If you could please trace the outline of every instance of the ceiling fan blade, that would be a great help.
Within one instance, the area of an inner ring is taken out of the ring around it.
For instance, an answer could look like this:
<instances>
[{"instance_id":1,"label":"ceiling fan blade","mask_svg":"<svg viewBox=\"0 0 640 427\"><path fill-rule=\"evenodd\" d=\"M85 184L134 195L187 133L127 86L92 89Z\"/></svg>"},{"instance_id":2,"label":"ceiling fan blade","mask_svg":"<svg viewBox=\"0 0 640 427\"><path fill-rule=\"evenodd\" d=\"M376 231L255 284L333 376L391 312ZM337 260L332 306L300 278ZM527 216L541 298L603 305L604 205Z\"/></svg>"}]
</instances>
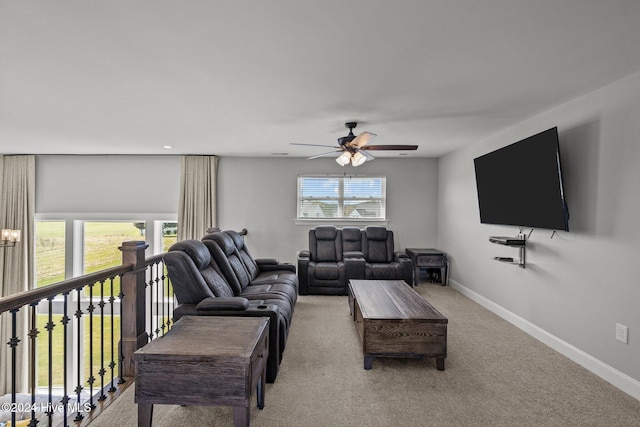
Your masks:
<instances>
[{"instance_id":1,"label":"ceiling fan blade","mask_svg":"<svg viewBox=\"0 0 640 427\"><path fill-rule=\"evenodd\" d=\"M316 144L298 143L290 143L290 145L310 146L324 147L337 148L341 148L341 147L333 145L324 145Z\"/></svg>"},{"instance_id":2,"label":"ceiling fan blade","mask_svg":"<svg viewBox=\"0 0 640 427\"><path fill-rule=\"evenodd\" d=\"M350 147L359 148L360 148L366 144L372 139L378 135L368 132L363 132L360 134L348 144Z\"/></svg>"},{"instance_id":3,"label":"ceiling fan blade","mask_svg":"<svg viewBox=\"0 0 640 427\"><path fill-rule=\"evenodd\" d=\"M327 156L334 155L336 154L334 153L340 153L343 151L341 150L336 150L338 151L333 151L325 153L324 153L310 157L307 158L307 160L309 160Z\"/></svg>"},{"instance_id":4,"label":"ceiling fan blade","mask_svg":"<svg viewBox=\"0 0 640 427\"><path fill-rule=\"evenodd\" d=\"M370 161L375 159L375 157L367 151L365 149L364 151L360 151L367 159L367 161Z\"/></svg>"},{"instance_id":5,"label":"ceiling fan blade","mask_svg":"<svg viewBox=\"0 0 640 427\"><path fill-rule=\"evenodd\" d=\"M416 145L374 145L370 146L366 146L360 148L366 150L415 150L419 147Z\"/></svg>"}]
</instances>

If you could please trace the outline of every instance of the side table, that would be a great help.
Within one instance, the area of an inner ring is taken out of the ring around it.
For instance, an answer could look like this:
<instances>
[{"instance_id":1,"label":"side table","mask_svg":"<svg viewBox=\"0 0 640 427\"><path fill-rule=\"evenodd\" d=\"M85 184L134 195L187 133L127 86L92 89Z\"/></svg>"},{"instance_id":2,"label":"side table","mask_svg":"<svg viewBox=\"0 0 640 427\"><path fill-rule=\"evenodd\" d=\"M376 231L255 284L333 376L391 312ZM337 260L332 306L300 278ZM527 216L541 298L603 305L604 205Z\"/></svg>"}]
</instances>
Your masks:
<instances>
[{"instance_id":1,"label":"side table","mask_svg":"<svg viewBox=\"0 0 640 427\"><path fill-rule=\"evenodd\" d=\"M185 316L177 321L169 332L162 337L152 341L134 353L135 369L135 401L138 405L138 426L151 427L153 404L193 405L229 405L234 407L234 426L250 426L250 398L252 390L256 390L258 408L263 409L268 351L268 318L197 316Z\"/></svg>"},{"instance_id":2,"label":"side table","mask_svg":"<svg viewBox=\"0 0 640 427\"><path fill-rule=\"evenodd\" d=\"M405 251L412 261L414 265L414 283L418 284L419 273L421 268L436 268L440 269L440 275L441 285L445 287L448 283L449 263L445 253L436 249L430 248L407 248Z\"/></svg>"}]
</instances>

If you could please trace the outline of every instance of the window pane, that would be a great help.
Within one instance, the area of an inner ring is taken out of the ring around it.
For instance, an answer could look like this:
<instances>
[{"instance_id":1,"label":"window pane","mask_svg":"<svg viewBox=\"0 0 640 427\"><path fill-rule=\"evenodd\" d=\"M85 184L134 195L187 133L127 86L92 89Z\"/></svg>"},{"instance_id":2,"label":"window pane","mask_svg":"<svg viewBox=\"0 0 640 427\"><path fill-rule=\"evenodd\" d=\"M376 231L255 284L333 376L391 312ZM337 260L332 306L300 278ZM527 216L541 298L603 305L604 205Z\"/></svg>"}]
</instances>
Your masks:
<instances>
[{"instance_id":1,"label":"window pane","mask_svg":"<svg viewBox=\"0 0 640 427\"><path fill-rule=\"evenodd\" d=\"M170 246L177 242L177 222L164 222L162 225L162 236L163 246L162 253L168 252Z\"/></svg>"},{"instance_id":2,"label":"window pane","mask_svg":"<svg viewBox=\"0 0 640 427\"><path fill-rule=\"evenodd\" d=\"M65 221L36 221L36 228L35 253L36 277L36 287L44 286L65 280Z\"/></svg>"},{"instance_id":3,"label":"window pane","mask_svg":"<svg viewBox=\"0 0 640 427\"><path fill-rule=\"evenodd\" d=\"M345 216L349 218L382 218L383 204L381 201L373 200L353 200L345 202Z\"/></svg>"},{"instance_id":4,"label":"window pane","mask_svg":"<svg viewBox=\"0 0 640 427\"><path fill-rule=\"evenodd\" d=\"M301 202L300 213L300 218L336 218L338 210L338 202L329 200L325 201L316 200L316 201L309 200Z\"/></svg>"},{"instance_id":5,"label":"window pane","mask_svg":"<svg viewBox=\"0 0 640 427\"><path fill-rule=\"evenodd\" d=\"M339 195L339 178L313 178L305 177L301 184L301 196L304 198L337 198Z\"/></svg>"},{"instance_id":6,"label":"window pane","mask_svg":"<svg viewBox=\"0 0 640 427\"><path fill-rule=\"evenodd\" d=\"M119 248L124 241L135 240L144 240L145 236L145 230L144 223L122 222L84 222L84 274L90 273L116 266L121 265L122 261L122 254Z\"/></svg>"},{"instance_id":7,"label":"window pane","mask_svg":"<svg viewBox=\"0 0 640 427\"><path fill-rule=\"evenodd\" d=\"M379 198L383 196L383 184L381 178L352 178L348 179L345 179L344 186L344 195L345 199L359 197L357 198L370 197Z\"/></svg>"}]
</instances>

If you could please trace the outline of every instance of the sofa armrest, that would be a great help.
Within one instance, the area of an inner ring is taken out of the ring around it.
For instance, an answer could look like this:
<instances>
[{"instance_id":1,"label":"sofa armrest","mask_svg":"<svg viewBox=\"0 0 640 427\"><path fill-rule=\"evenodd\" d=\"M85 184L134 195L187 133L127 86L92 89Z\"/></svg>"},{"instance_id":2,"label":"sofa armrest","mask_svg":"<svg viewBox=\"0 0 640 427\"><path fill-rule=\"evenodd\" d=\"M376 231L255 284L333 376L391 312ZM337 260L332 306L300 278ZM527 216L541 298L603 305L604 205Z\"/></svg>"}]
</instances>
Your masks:
<instances>
[{"instance_id":1,"label":"sofa armrest","mask_svg":"<svg viewBox=\"0 0 640 427\"><path fill-rule=\"evenodd\" d=\"M294 273L296 272L296 268L294 265L286 263L278 263L274 264L258 264L259 270L259 271L263 272L276 271L289 271Z\"/></svg>"},{"instance_id":2,"label":"sofa armrest","mask_svg":"<svg viewBox=\"0 0 640 427\"><path fill-rule=\"evenodd\" d=\"M260 267L263 265L276 265L279 263L278 260L271 258L258 258L260 259L255 259L256 264Z\"/></svg>"},{"instance_id":3,"label":"sofa armrest","mask_svg":"<svg viewBox=\"0 0 640 427\"><path fill-rule=\"evenodd\" d=\"M196 305L196 309L198 312L207 311L244 311L248 309L250 304L248 299L241 297L210 297L204 299Z\"/></svg>"},{"instance_id":4,"label":"sofa armrest","mask_svg":"<svg viewBox=\"0 0 640 427\"><path fill-rule=\"evenodd\" d=\"M404 278L403 280L411 286L414 287L414 271L413 262L405 253L401 252L396 252L394 257L401 266Z\"/></svg>"},{"instance_id":5,"label":"sofa armrest","mask_svg":"<svg viewBox=\"0 0 640 427\"><path fill-rule=\"evenodd\" d=\"M365 279L366 275L366 260L362 257L346 257L346 253L345 256L344 262L345 270L345 274L347 282L347 287L349 279Z\"/></svg>"},{"instance_id":6,"label":"sofa armrest","mask_svg":"<svg viewBox=\"0 0 640 427\"><path fill-rule=\"evenodd\" d=\"M310 263L310 252L307 250L303 250L298 253L297 262L297 271L299 284L299 288L298 290L300 295L308 295L308 271Z\"/></svg>"}]
</instances>

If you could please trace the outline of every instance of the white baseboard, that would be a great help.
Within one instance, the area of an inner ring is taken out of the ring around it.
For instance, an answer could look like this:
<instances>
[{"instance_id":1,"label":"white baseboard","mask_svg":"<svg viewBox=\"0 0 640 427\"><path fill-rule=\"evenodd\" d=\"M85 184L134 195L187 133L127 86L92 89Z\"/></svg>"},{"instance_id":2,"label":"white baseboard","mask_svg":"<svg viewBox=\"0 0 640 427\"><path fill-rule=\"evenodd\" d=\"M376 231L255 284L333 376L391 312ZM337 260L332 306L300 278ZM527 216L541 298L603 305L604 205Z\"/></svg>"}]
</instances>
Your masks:
<instances>
[{"instance_id":1,"label":"white baseboard","mask_svg":"<svg viewBox=\"0 0 640 427\"><path fill-rule=\"evenodd\" d=\"M459 292L517 327L590 371L636 399L640 400L640 381L633 378L604 363L574 346L562 340L530 322L477 293L469 289L452 279L449 279L450 286Z\"/></svg>"}]
</instances>

